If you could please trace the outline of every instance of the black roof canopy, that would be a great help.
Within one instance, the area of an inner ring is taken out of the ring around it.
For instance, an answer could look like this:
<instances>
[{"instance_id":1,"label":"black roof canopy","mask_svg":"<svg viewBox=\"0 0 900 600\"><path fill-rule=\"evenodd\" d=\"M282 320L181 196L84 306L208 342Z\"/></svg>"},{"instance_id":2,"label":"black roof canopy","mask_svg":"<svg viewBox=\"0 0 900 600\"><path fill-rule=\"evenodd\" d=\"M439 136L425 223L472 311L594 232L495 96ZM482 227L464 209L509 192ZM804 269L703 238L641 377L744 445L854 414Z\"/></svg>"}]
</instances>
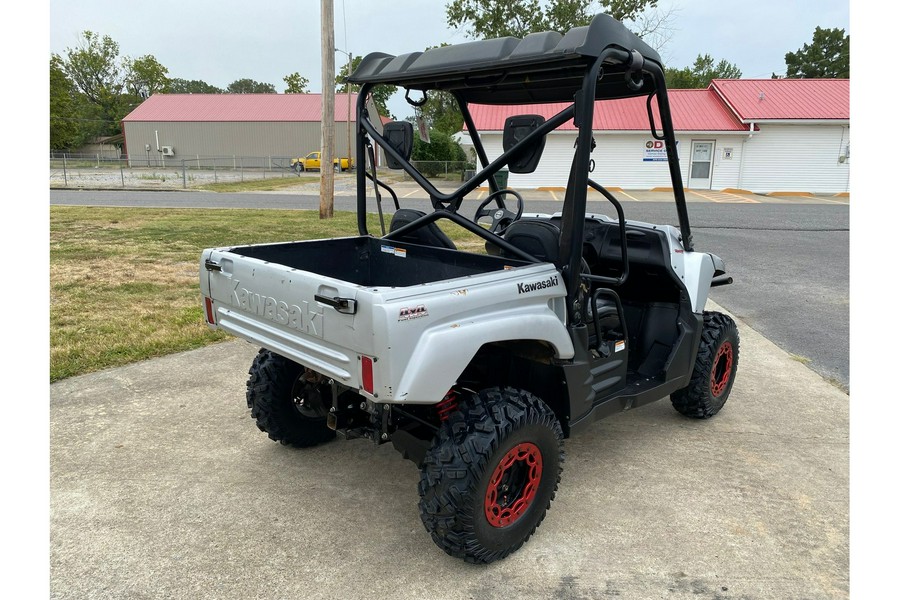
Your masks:
<instances>
[{"instance_id":1,"label":"black roof canopy","mask_svg":"<svg viewBox=\"0 0 900 600\"><path fill-rule=\"evenodd\" d=\"M365 57L347 81L358 84L388 84L416 90L436 89L455 92L465 101L483 104L521 104L571 101L576 91L581 88L586 71L603 52L612 48L629 53L636 50L644 59L662 65L658 53L616 20L605 14L598 14L588 26L573 28L564 35L553 31L529 34L522 39L507 37L472 42L395 56L382 53L371 53ZM647 95L655 90L653 79L644 73L644 83L638 91L626 86L625 75L628 67L620 52L617 57L609 57L604 62L604 74L597 86L597 98L617 98Z\"/></svg>"}]
</instances>

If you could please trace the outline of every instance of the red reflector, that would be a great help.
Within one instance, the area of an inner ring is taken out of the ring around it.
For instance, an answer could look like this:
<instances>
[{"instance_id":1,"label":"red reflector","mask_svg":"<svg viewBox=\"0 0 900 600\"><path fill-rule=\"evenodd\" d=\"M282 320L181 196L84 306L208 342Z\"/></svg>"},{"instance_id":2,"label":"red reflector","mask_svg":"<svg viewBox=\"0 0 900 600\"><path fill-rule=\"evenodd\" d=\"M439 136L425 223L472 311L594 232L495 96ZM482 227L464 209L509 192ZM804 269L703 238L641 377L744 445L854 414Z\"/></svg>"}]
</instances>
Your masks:
<instances>
[{"instance_id":1,"label":"red reflector","mask_svg":"<svg viewBox=\"0 0 900 600\"><path fill-rule=\"evenodd\" d=\"M215 324L215 315L214 310L212 304L212 299L208 297L205 297L206 316L208 324Z\"/></svg>"},{"instance_id":2,"label":"red reflector","mask_svg":"<svg viewBox=\"0 0 900 600\"><path fill-rule=\"evenodd\" d=\"M374 390L373 379L373 360L369 357L363 356L361 357L362 377L362 386L365 391L372 394Z\"/></svg>"}]
</instances>

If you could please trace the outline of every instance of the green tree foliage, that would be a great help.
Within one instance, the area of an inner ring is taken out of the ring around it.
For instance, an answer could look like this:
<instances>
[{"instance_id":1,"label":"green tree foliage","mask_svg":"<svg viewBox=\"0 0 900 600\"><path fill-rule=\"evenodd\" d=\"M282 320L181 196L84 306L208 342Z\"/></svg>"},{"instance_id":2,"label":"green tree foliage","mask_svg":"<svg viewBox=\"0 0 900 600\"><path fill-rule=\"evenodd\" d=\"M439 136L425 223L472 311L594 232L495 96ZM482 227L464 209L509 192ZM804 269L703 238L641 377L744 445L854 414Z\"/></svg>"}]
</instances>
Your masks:
<instances>
[{"instance_id":1,"label":"green tree foliage","mask_svg":"<svg viewBox=\"0 0 900 600\"><path fill-rule=\"evenodd\" d=\"M669 69L665 71L666 86L670 89L702 89L708 87L712 79L737 79L741 77L742 73L738 67L724 59L716 63L709 54L699 55L692 66L679 69Z\"/></svg>"},{"instance_id":2,"label":"green tree foliage","mask_svg":"<svg viewBox=\"0 0 900 600\"><path fill-rule=\"evenodd\" d=\"M119 46L111 37L84 30L81 35L79 45L74 48L67 48L63 57L56 56L56 65L71 83L73 92L75 111L73 117L79 124L79 144L98 136L121 134L121 119L137 106L149 94L167 91L169 87L168 70L151 55L146 55L136 59L119 56Z\"/></svg>"},{"instance_id":3,"label":"green tree foliage","mask_svg":"<svg viewBox=\"0 0 900 600\"><path fill-rule=\"evenodd\" d=\"M226 93L241 94L273 94L277 93L274 85L269 83L259 82L248 78L244 78L235 81L228 85L226 89Z\"/></svg>"},{"instance_id":4,"label":"green tree foliage","mask_svg":"<svg viewBox=\"0 0 900 600\"><path fill-rule=\"evenodd\" d=\"M574 27L587 25L596 13L604 12L621 21L632 21L643 12L657 6L659 0L528 0L450 0L446 7L447 24L455 28L463 28L468 37L483 39L506 36L523 37L529 33L551 30L565 32Z\"/></svg>"},{"instance_id":5,"label":"green tree foliage","mask_svg":"<svg viewBox=\"0 0 900 600\"><path fill-rule=\"evenodd\" d=\"M388 100L397 92L397 87L390 85L377 85L372 90L372 97L380 115L391 118L395 118L388 109L387 104ZM355 84L347 84L344 80L350 74L347 63L344 63L339 70L336 79L337 88L335 92L346 94L348 85L352 94L359 91L359 86ZM362 60L362 56L357 56L352 58L352 71L356 69Z\"/></svg>"},{"instance_id":6,"label":"green tree foliage","mask_svg":"<svg viewBox=\"0 0 900 600\"><path fill-rule=\"evenodd\" d=\"M153 55L146 55L136 59L125 58L123 62L125 73L124 82L127 93L140 98L145 98L157 93L170 93L171 81L168 77L168 69L157 61Z\"/></svg>"},{"instance_id":7,"label":"green tree foliage","mask_svg":"<svg viewBox=\"0 0 900 600\"><path fill-rule=\"evenodd\" d=\"M418 136L414 136L414 140L411 160L423 162L419 166L420 171L428 177L432 177L445 171L444 161L461 162L466 161L466 156L464 151L458 143L448 134L432 128L429 132L430 143L423 142Z\"/></svg>"},{"instance_id":8,"label":"green tree foliage","mask_svg":"<svg viewBox=\"0 0 900 600\"><path fill-rule=\"evenodd\" d=\"M119 46L112 38L84 30L79 45L75 48L67 48L61 62L62 68L77 92L86 102L78 116L86 132L95 136L119 134L119 120L131 109L123 97L124 85L123 69L119 57Z\"/></svg>"},{"instance_id":9,"label":"green tree foliage","mask_svg":"<svg viewBox=\"0 0 900 600\"><path fill-rule=\"evenodd\" d=\"M298 73L300 72L295 72L284 77L283 80L286 84L285 94L297 94L308 93L308 88L309 80Z\"/></svg>"},{"instance_id":10,"label":"green tree foliage","mask_svg":"<svg viewBox=\"0 0 900 600\"><path fill-rule=\"evenodd\" d=\"M805 44L795 52L788 52L785 56L785 62L787 67L786 76L800 78L850 78L850 37L846 34L844 29L824 29L816 26L811 44Z\"/></svg>"},{"instance_id":11,"label":"green tree foliage","mask_svg":"<svg viewBox=\"0 0 900 600\"><path fill-rule=\"evenodd\" d=\"M50 149L55 150L65 150L74 148L79 145L81 134L78 118L78 103L74 86L65 73L61 58L55 54L50 57L50 90Z\"/></svg>"},{"instance_id":12,"label":"green tree foliage","mask_svg":"<svg viewBox=\"0 0 900 600\"><path fill-rule=\"evenodd\" d=\"M224 93L224 90L200 80L187 80L179 78L174 78L170 80L169 93L188 94L219 94Z\"/></svg>"}]
</instances>

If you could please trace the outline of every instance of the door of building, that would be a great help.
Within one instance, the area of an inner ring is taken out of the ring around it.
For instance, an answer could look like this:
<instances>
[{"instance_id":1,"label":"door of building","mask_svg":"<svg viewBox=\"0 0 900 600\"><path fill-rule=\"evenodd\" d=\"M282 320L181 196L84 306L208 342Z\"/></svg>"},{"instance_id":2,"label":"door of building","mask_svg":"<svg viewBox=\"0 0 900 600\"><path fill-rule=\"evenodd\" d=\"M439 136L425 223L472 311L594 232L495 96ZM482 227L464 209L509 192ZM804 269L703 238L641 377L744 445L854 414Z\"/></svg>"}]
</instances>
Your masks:
<instances>
[{"instance_id":1,"label":"door of building","mask_svg":"<svg viewBox=\"0 0 900 600\"><path fill-rule=\"evenodd\" d=\"M711 189L713 161L715 141L692 141L690 173L688 187L694 189Z\"/></svg>"}]
</instances>

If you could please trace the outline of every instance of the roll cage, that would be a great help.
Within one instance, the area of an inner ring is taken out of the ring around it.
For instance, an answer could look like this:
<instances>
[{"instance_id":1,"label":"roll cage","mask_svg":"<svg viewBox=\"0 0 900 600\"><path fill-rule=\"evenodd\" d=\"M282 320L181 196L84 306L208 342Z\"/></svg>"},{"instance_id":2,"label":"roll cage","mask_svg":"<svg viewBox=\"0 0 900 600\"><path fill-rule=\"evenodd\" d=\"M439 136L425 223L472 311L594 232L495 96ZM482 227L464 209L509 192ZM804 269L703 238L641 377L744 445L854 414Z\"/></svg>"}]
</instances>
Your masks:
<instances>
[{"instance_id":1,"label":"roll cage","mask_svg":"<svg viewBox=\"0 0 900 600\"><path fill-rule=\"evenodd\" d=\"M612 203L617 213L621 239L626 240L623 207L609 191L590 178L590 155L593 148L593 118L595 101L645 96L650 130L652 137L665 143L683 247L688 251L694 250L661 58L657 53L615 19L599 13L588 26L575 28L566 33L544 32L527 35L524 39L508 37L467 43L397 56L380 53L368 54L347 81L361 86L357 108L357 156L369 156L368 169L357 169L358 228L361 235L368 235L366 220L366 179L373 181L384 238L393 240L439 219L447 219L520 258L534 262L540 261L457 213L465 196L486 182L492 194L500 190L495 177L519 152L571 120L578 129L576 149L570 169L562 211L559 260L555 262L568 288L567 307L572 315L579 282L584 279L609 285L620 285L628 275L627 244L621 244L623 270L617 278L582 273L582 250L588 186L596 190ZM371 121L365 100L374 85L387 84L425 93L434 89L451 93L457 100L481 167L475 175L452 192L442 193L387 141ZM470 103L487 105L569 103L561 110L492 161L488 158L469 109ZM384 236L380 188L387 189L399 210L396 193L377 179L372 142L378 144L428 194L435 211ZM652 108L655 97L663 132L657 131Z\"/></svg>"}]
</instances>

